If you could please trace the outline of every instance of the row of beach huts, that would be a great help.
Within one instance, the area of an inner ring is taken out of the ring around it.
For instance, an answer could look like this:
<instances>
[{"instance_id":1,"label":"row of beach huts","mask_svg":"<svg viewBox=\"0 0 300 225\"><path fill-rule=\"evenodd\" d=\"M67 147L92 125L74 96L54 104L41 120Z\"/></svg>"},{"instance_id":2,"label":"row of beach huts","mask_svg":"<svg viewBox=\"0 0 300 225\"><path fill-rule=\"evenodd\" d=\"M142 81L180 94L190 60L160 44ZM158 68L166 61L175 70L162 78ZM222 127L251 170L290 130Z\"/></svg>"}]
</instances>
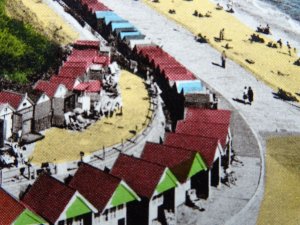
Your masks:
<instances>
[{"instance_id":1,"label":"row of beach huts","mask_svg":"<svg viewBox=\"0 0 300 225\"><path fill-rule=\"evenodd\" d=\"M68 56L67 61L63 63L57 75L53 75L49 80L40 80L33 86L32 90L26 93L19 93L3 89L0 93L0 147L4 147L4 142L8 140L15 141L20 141L24 143L29 143L40 138L39 132L52 126L63 127L65 124L65 113L73 111L76 107L85 111L89 110L94 100L98 99L102 88L102 78L103 74L108 73L111 65L110 60L110 50L106 48L100 49L100 41L80 41L74 42L72 53Z\"/></svg>"},{"instance_id":2,"label":"row of beach huts","mask_svg":"<svg viewBox=\"0 0 300 225\"><path fill-rule=\"evenodd\" d=\"M58 179L46 173L42 173L17 201L4 190L0 188L0 205L8 205L0 211L0 218L5 218L1 224L52 224L63 225L67 224L102 225L151 225L160 224L167 225L176 224L177 210L178 206L184 204L203 211L202 201L209 198L212 186L218 188L221 184L222 172L230 166L232 155L232 140L230 128L231 111L217 109L216 99L208 91L201 81L192 73L161 48L150 41L127 21L121 18L97 0L63 0L68 6L87 21L127 58L137 62L138 71L147 79L156 82L161 92L161 96L170 114L171 128L162 138L161 143L146 142L140 158L120 153L111 169L106 168L102 170L82 162L73 176ZM116 59L122 66L122 59Z\"/></svg>"}]
</instances>

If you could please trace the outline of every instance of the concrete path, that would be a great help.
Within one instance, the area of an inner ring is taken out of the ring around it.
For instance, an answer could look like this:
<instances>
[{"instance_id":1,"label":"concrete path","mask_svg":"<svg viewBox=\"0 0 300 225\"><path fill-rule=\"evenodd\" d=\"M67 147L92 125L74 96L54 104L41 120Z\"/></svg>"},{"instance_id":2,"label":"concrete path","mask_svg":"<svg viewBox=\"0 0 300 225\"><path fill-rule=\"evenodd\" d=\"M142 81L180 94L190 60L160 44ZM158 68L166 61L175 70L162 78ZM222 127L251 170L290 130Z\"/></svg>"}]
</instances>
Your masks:
<instances>
[{"instance_id":1,"label":"concrete path","mask_svg":"<svg viewBox=\"0 0 300 225\"><path fill-rule=\"evenodd\" d=\"M248 171L255 167L256 163L260 164L260 168L255 170L256 178L253 177L251 185L256 187L249 192L252 195L247 197L242 201L238 201L237 196L233 199L227 198L228 205L223 205L223 209L217 211L226 217L219 222L209 218L216 214L216 210L221 208L219 207L214 208L214 210L207 210L206 219L202 215L201 217L206 223L200 222L202 219L196 219L192 224L219 225L223 224L234 225L238 224L251 225L256 224L256 219L258 214L260 203L263 197L265 167L264 163L265 141L261 134L263 133L286 132L300 132L300 106L291 104L274 98L272 94L273 90L257 79L249 72L231 60L227 60L226 70L211 63L220 64L220 53L208 45L195 42L193 34L186 30L181 26L161 15L141 2L128 0L102 0L102 2L122 17L128 20L133 24L144 34L154 42L162 46L164 50L169 53L211 87L225 97L240 114L250 128L249 134L253 131L255 138L259 145L261 161L257 163L257 152L246 151L245 149L250 150L250 145L242 151L244 142L247 137L239 144L239 155L245 157L253 155L252 163ZM233 100L233 98L237 98L242 99L242 94L244 86L251 86L254 91L254 103L252 106L242 104ZM226 192L221 199L223 202L229 192ZM238 190L241 192L245 191L243 184ZM255 184L255 180L259 180L259 185ZM231 204L238 202L242 204ZM215 201L215 206L219 204ZM250 178L245 175L244 178ZM238 123L234 126L238 127Z\"/></svg>"}]
</instances>

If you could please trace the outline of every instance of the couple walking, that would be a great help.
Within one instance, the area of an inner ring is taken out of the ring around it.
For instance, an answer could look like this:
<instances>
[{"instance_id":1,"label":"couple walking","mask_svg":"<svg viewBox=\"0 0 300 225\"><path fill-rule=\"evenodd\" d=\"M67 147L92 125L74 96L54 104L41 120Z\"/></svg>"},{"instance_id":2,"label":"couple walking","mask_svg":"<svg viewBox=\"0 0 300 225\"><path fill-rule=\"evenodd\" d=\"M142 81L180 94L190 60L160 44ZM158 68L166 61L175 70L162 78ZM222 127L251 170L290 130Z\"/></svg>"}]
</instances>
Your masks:
<instances>
[{"instance_id":1,"label":"couple walking","mask_svg":"<svg viewBox=\"0 0 300 225\"><path fill-rule=\"evenodd\" d=\"M243 96L244 104L249 104L251 105L254 99L254 94L252 88L250 87L246 88L248 87L244 87Z\"/></svg>"}]
</instances>

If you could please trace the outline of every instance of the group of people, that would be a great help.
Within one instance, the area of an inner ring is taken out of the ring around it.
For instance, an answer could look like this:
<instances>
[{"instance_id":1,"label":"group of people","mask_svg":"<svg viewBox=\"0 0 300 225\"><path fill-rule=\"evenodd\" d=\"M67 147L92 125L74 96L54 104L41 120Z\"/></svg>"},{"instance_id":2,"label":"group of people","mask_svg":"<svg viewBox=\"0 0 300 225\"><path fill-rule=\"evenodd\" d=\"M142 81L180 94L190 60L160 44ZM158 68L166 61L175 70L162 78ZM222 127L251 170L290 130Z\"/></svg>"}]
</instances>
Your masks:
<instances>
[{"instance_id":1,"label":"group of people","mask_svg":"<svg viewBox=\"0 0 300 225\"><path fill-rule=\"evenodd\" d=\"M263 33L266 34L271 34L269 25L267 23L266 27L262 27L260 24L258 28L257 26L257 32Z\"/></svg>"},{"instance_id":2,"label":"group of people","mask_svg":"<svg viewBox=\"0 0 300 225\"><path fill-rule=\"evenodd\" d=\"M248 87L245 86L244 88L243 95L244 104L249 104L251 105L254 100L254 93L251 87L250 86Z\"/></svg>"},{"instance_id":3,"label":"group of people","mask_svg":"<svg viewBox=\"0 0 300 225\"><path fill-rule=\"evenodd\" d=\"M205 15L202 14L196 10L195 10L193 14L193 16L200 17L205 17L203 16L207 17L211 17L211 13L213 13L211 11L207 11Z\"/></svg>"},{"instance_id":4,"label":"group of people","mask_svg":"<svg viewBox=\"0 0 300 225\"><path fill-rule=\"evenodd\" d=\"M264 38L261 37L257 34L253 33L250 38L251 43L252 42L256 42L263 43L265 42Z\"/></svg>"}]
</instances>

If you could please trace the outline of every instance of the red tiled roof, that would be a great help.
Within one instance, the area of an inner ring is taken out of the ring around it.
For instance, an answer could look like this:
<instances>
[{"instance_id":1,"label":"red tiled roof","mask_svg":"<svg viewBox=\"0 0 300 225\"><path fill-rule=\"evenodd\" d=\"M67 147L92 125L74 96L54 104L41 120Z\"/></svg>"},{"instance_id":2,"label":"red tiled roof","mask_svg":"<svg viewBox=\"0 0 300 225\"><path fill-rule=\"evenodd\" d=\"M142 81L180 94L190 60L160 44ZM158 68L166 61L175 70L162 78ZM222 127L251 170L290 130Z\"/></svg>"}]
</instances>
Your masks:
<instances>
[{"instance_id":1,"label":"red tiled roof","mask_svg":"<svg viewBox=\"0 0 300 225\"><path fill-rule=\"evenodd\" d=\"M222 146L223 147L225 147L226 143L226 139L228 134L228 130L229 128L228 124L218 124L210 123L187 121L188 122L183 121L179 121L177 124L176 129L176 133L181 133L185 134L196 135L206 137L210 137L217 138L219 139Z\"/></svg>"},{"instance_id":2,"label":"red tiled roof","mask_svg":"<svg viewBox=\"0 0 300 225\"><path fill-rule=\"evenodd\" d=\"M149 162L144 160L122 154L120 154L113 167L111 171L113 175L123 179L138 195L146 197L151 198L163 174L165 167L155 164Z\"/></svg>"},{"instance_id":3,"label":"red tiled roof","mask_svg":"<svg viewBox=\"0 0 300 225\"><path fill-rule=\"evenodd\" d=\"M104 65L108 65L109 63L109 58L108 56L98 55L99 56L95 56L93 60L93 63L98 64Z\"/></svg>"},{"instance_id":4,"label":"red tiled roof","mask_svg":"<svg viewBox=\"0 0 300 225\"><path fill-rule=\"evenodd\" d=\"M16 200L5 191L1 188L0 189L0 225L8 225L12 224L23 211L24 211L25 207Z\"/></svg>"},{"instance_id":5,"label":"red tiled roof","mask_svg":"<svg viewBox=\"0 0 300 225\"><path fill-rule=\"evenodd\" d=\"M208 109L192 108L187 108L187 110L185 116L185 121L193 121L204 122L224 124L230 124L231 111L227 110L212 110Z\"/></svg>"},{"instance_id":6,"label":"red tiled roof","mask_svg":"<svg viewBox=\"0 0 300 225\"><path fill-rule=\"evenodd\" d=\"M122 180L87 164L81 164L74 176L69 184L69 186L77 190L90 202L101 212L102 212L105 207L115 191L117 187Z\"/></svg>"},{"instance_id":7,"label":"red tiled roof","mask_svg":"<svg viewBox=\"0 0 300 225\"><path fill-rule=\"evenodd\" d=\"M23 98L23 95L21 94L9 91L1 91L0 94L0 102L3 103L9 103L10 105L16 109L17 109L21 102Z\"/></svg>"},{"instance_id":8,"label":"red tiled roof","mask_svg":"<svg viewBox=\"0 0 300 225\"><path fill-rule=\"evenodd\" d=\"M79 84L75 87L74 86L74 90L81 91L85 91L90 93L93 92L99 92L101 90L101 86L100 81L96 80L92 80L94 81L84 82L83 82Z\"/></svg>"},{"instance_id":9,"label":"red tiled roof","mask_svg":"<svg viewBox=\"0 0 300 225\"><path fill-rule=\"evenodd\" d=\"M79 62L85 62L89 64L91 64L95 56L97 56L98 52L97 50L93 49L85 49L83 50L75 49L71 52L73 53L68 57L68 61L70 62L74 61Z\"/></svg>"},{"instance_id":10,"label":"red tiled roof","mask_svg":"<svg viewBox=\"0 0 300 225\"><path fill-rule=\"evenodd\" d=\"M96 11L107 11L110 9L107 7L102 3L101 3L96 0L83 0L81 1L83 5L86 4L88 8L88 10L94 13Z\"/></svg>"},{"instance_id":11,"label":"red tiled roof","mask_svg":"<svg viewBox=\"0 0 300 225\"><path fill-rule=\"evenodd\" d=\"M171 81L184 80L195 80L195 76L189 71L184 67L183 66L181 67L169 68L165 68L163 69L163 73L167 79Z\"/></svg>"},{"instance_id":12,"label":"red tiled roof","mask_svg":"<svg viewBox=\"0 0 300 225\"><path fill-rule=\"evenodd\" d=\"M88 63L83 61L77 61L79 62L75 61L67 61L63 64L63 68L64 66L69 67L77 67L88 68Z\"/></svg>"},{"instance_id":13,"label":"red tiled roof","mask_svg":"<svg viewBox=\"0 0 300 225\"><path fill-rule=\"evenodd\" d=\"M75 190L65 185L51 176L45 174L41 174L37 179L29 190L22 199L22 202L27 205L35 212L45 218L48 222L55 223L75 193Z\"/></svg>"},{"instance_id":14,"label":"red tiled roof","mask_svg":"<svg viewBox=\"0 0 300 225\"><path fill-rule=\"evenodd\" d=\"M155 49L153 50L158 49L162 49L158 46L153 44L154 45L145 45L147 46L143 45L136 45L135 48L137 53L140 54L144 54L145 51L149 51Z\"/></svg>"},{"instance_id":15,"label":"red tiled roof","mask_svg":"<svg viewBox=\"0 0 300 225\"><path fill-rule=\"evenodd\" d=\"M75 78L79 77L85 74L86 72L86 68L80 67L76 67L70 66L72 67L67 66L63 66L60 70L58 74L59 77L62 77Z\"/></svg>"},{"instance_id":16,"label":"red tiled roof","mask_svg":"<svg viewBox=\"0 0 300 225\"><path fill-rule=\"evenodd\" d=\"M190 151L185 150L187 149L178 148L173 146L169 146L160 144L147 142L144 148L142 153L141 158L142 159L165 166L171 169L172 171L176 176L179 180L180 182L184 182L186 179L188 175L189 171L194 159L196 152Z\"/></svg>"},{"instance_id":17,"label":"red tiled roof","mask_svg":"<svg viewBox=\"0 0 300 225\"><path fill-rule=\"evenodd\" d=\"M164 144L167 145L186 149L199 152L199 153L205 162L208 167L212 167L214 160L214 156L215 156L218 144L218 139L216 138L210 138L192 135L185 134L171 133L166 133Z\"/></svg>"},{"instance_id":18,"label":"red tiled roof","mask_svg":"<svg viewBox=\"0 0 300 225\"><path fill-rule=\"evenodd\" d=\"M36 90L44 92L50 97L54 97L55 93L56 92L59 85L59 83L54 83L42 80L39 80L34 87L34 90Z\"/></svg>"},{"instance_id":19,"label":"red tiled roof","mask_svg":"<svg viewBox=\"0 0 300 225\"><path fill-rule=\"evenodd\" d=\"M100 41L84 40L77 40L74 44L75 47L80 46L88 47L93 48L94 48L98 49L100 44Z\"/></svg>"},{"instance_id":20,"label":"red tiled roof","mask_svg":"<svg viewBox=\"0 0 300 225\"><path fill-rule=\"evenodd\" d=\"M76 79L74 78L63 77L57 76L52 76L50 80L50 83L62 84L65 85L68 90L71 91L73 90L75 82L76 82Z\"/></svg>"}]
</instances>

